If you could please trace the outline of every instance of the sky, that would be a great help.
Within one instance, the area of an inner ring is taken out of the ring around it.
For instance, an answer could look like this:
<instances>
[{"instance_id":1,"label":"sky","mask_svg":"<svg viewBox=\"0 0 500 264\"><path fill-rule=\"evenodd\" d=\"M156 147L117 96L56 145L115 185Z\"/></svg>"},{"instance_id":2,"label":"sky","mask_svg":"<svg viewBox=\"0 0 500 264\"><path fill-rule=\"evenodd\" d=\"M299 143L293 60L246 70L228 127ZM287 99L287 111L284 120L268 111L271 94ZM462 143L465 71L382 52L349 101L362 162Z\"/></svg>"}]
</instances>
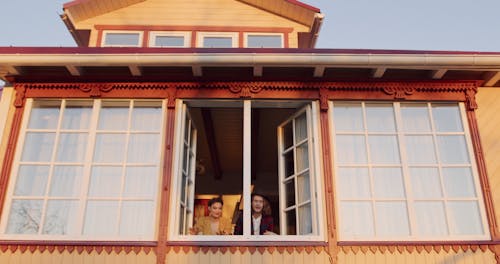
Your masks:
<instances>
[{"instance_id":1,"label":"sky","mask_svg":"<svg viewBox=\"0 0 500 264\"><path fill-rule=\"evenodd\" d=\"M425 50L476 51L500 51L500 17L497 13L500 9L500 0L302 0L304 2L320 8L325 17L316 47L321 48L352 49L380 49ZM62 12L62 4L71 0L1 0L0 25L0 46L77 46L59 16Z\"/></svg>"}]
</instances>

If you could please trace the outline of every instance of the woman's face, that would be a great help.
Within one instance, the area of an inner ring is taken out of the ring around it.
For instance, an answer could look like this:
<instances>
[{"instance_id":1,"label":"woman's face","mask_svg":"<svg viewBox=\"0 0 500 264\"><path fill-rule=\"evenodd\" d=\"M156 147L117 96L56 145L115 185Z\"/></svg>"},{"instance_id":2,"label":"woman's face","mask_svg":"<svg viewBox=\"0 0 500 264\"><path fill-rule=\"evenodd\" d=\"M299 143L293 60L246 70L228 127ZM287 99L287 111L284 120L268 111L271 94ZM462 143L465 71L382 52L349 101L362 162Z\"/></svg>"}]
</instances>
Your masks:
<instances>
[{"instance_id":1,"label":"woman's face","mask_svg":"<svg viewBox=\"0 0 500 264\"><path fill-rule=\"evenodd\" d=\"M222 204L218 202L216 202L211 205L211 206L208 207L210 217L217 218L221 217L222 213Z\"/></svg>"}]
</instances>

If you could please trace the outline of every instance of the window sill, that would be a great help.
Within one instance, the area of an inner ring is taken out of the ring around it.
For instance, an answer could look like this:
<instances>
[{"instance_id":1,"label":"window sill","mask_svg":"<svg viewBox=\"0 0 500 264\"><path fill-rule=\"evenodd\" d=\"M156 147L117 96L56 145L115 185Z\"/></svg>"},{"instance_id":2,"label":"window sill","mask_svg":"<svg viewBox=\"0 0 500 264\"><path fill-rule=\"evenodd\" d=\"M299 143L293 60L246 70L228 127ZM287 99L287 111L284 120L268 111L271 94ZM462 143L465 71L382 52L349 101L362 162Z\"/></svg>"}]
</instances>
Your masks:
<instances>
[{"instance_id":1,"label":"window sill","mask_svg":"<svg viewBox=\"0 0 500 264\"><path fill-rule=\"evenodd\" d=\"M319 246L323 247L328 245L328 243L323 241L240 241L229 240L225 241L167 241L166 244L168 246L229 246L233 247L240 246L253 246L258 247L263 246L261 247L272 246L282 247L293 246L304 246L302 247L309 246L314 247Z\"/></svg>"}]
</instances>

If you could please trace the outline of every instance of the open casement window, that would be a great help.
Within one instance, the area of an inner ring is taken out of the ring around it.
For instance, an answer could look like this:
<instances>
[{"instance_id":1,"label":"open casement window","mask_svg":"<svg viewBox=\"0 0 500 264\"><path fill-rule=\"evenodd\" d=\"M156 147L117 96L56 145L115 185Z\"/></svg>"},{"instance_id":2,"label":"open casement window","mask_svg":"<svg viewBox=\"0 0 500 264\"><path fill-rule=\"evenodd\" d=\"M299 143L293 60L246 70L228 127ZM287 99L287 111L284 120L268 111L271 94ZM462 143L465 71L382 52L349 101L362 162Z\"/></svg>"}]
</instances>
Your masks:
<instances>
[{"instance_id":1,"label":"open casement window","mask_svg":"<svg viewBox=\"0 0 500 264\"><path fill-rule=\"evenodd\" d=\"M340 240L363 241L386 240L393 241L486 240L490 239L481 190L463 103L442 103L342 102L331 102L331 116L333 132L334 160Z\"/></svg>"},{"instance_id":2,"label":"open casement window","mask_svg":"<svg viewBox=\"0 0 500 264\"><path fill-rule=\"evenodd\" d=\"M173 185L175 189L171 198L171 203L175 209L170 215L170 239L181 241L221 241L225 240L254 241L322 241L321 212L320 187L321 177L315 168L319 167L318 147L313 139L318 137L318 106L316 102L301 101L241 100L178 100L176 108L175 161L173 171ZM241 234L224 236L201 234L191 235L189 231L200 217L208 215L206 200L221 195L224 203L222 216L231 220L234 229L241 217ZM273 232L278 235L251 235L251 190L266 196L274 223Z\"/></svg>"},{"instance_id":3,"label":"open casement window","mask_svg":"<svg viewBox=\"0 0 500 264\"><path fill-rule=\"evenodd\" d=\"M159 100L36 100L28 99L22 124L1 224L2 237L12 239L55 240L154 240L160 171L164 102Z\"/></svg>"}]
</instances>

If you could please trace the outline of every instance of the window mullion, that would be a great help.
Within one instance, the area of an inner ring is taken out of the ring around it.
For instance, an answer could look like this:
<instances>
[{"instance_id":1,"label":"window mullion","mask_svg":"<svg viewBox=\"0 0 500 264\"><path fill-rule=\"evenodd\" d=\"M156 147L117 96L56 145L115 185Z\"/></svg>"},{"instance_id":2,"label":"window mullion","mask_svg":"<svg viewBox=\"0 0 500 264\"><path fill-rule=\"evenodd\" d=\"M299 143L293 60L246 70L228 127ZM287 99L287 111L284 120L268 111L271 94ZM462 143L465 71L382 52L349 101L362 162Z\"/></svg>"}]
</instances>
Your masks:
<instances>
[{"instance_id":1,"label":"window mullion","mask_svg":"<svg viewBox=\"0 0 500 264\"><path fill-rule=\"evenodd\" d=\"M251 120L251 100L244 100L243 105L243 195L244 199L243 218L243 236L251 236L251 223L247 220L251 218L251 195L250 191L251 181Z\"/></svg>"},{"instance_id":2,"label":"window mullion","mask_svg":"<svg viewBox=\"0 0 500 264\"><path fill-rule=\"evenodd\" d=\"M366 152L367 162L367 166L370 184L370 202L372 210L373 216L372 222L373 224L374 235L376 238L378 232L377 227L377 220L376 222L377 216L375 199L374 190L373 169L373 165L371 159L371 154L369 140L369 136L370 134L368 130L368 124L366 112L366 105L363 101L361 105L362 107L363 128L363 132L365 139Z\"/></svg>"}]
</instances>

